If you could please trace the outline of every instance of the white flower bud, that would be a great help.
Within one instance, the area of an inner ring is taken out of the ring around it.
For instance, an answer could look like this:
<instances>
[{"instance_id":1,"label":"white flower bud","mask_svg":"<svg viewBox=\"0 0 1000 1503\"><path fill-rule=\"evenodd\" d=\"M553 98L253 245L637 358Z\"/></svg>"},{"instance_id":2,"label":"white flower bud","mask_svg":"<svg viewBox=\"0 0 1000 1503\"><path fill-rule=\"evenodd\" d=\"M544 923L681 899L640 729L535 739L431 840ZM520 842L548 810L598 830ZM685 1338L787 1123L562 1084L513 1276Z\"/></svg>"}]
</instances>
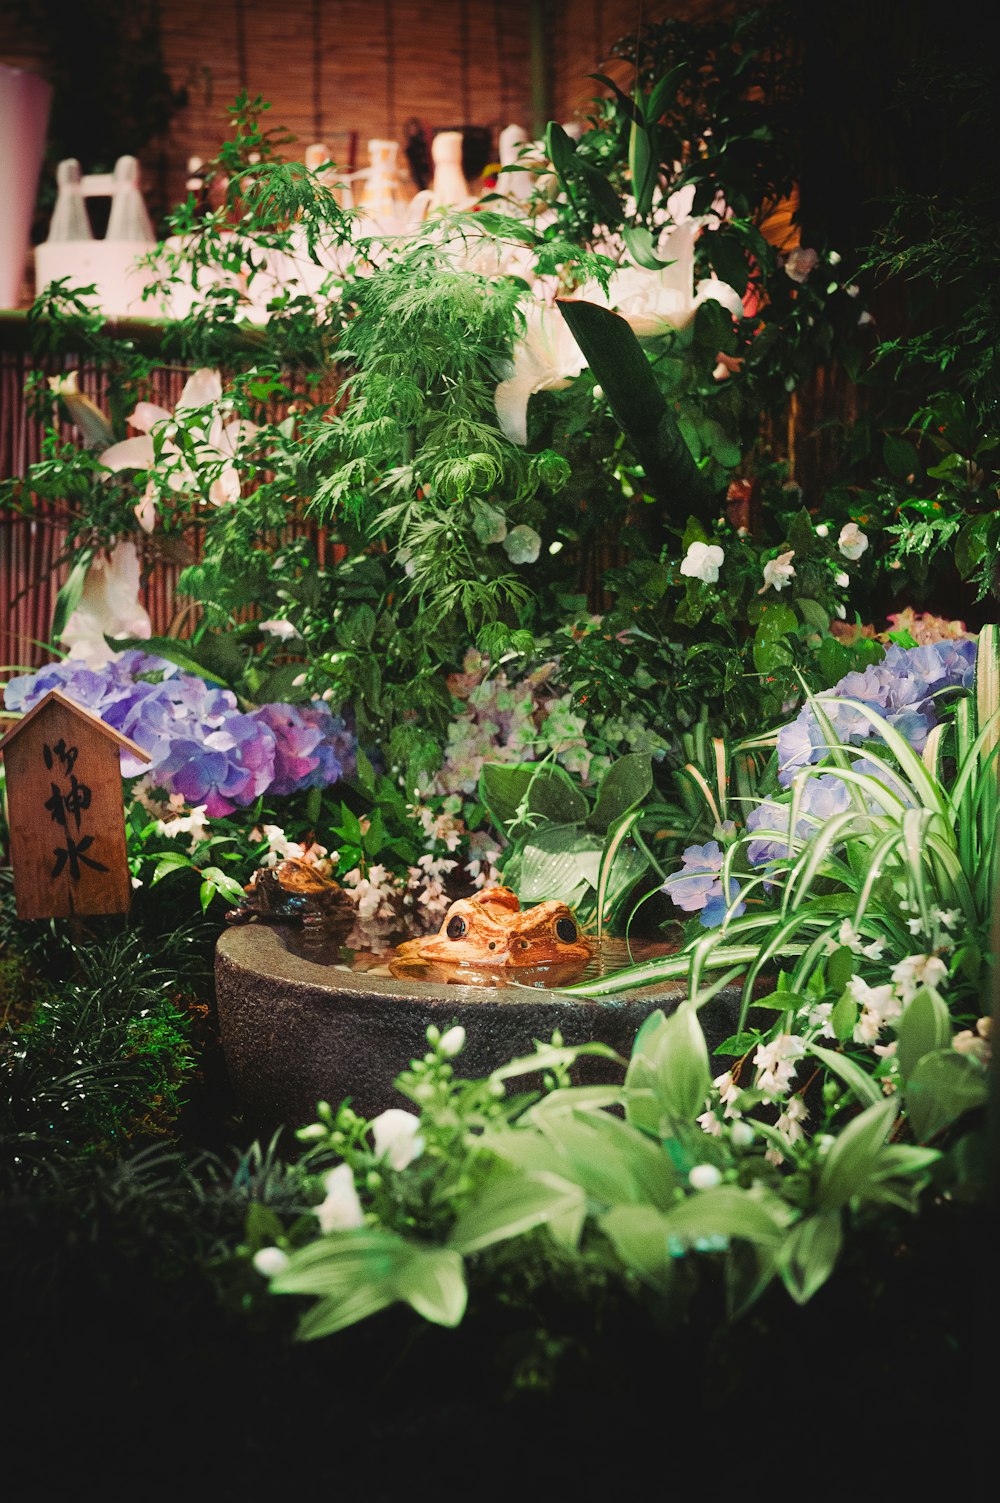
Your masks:
<instances>
[{"instance_id":1,"label":"white flower bud","mask_svg":"<svg viewBox=\"0 0 1000 1503\"><path fill-rule=\"evenodd\" d=\"M261 1249L255 1254L252 1261L258 1272L268 1279L283 1273L289 1262L288 1254L273 1245Z\"/></svg>"},{"instance_id":2,"label":"white flower bud","mask_svg":"<svg viewBox=\"0 0 1000 1503\"><path fill-rule=\"evenodd\" d=\"M716 1166L709 1164L701 1164L693 1167L688 1176L691 1187L697 1190L706 1190L716 1187L721 1183L722 1175Z\"/></svg>"},{"instance_id":3,"label":"white flower bud","mask_svg":"<svg viewBox=\"0 0 1000 1503\"><path fill-rule=\"evenodd\" d=\"M440 1052L447 1057L453 1057L460 1053L466 1041L465 1029L459 1025L455 1025L446 1031L440 1041Z\"/></svg>"}]
</instances>

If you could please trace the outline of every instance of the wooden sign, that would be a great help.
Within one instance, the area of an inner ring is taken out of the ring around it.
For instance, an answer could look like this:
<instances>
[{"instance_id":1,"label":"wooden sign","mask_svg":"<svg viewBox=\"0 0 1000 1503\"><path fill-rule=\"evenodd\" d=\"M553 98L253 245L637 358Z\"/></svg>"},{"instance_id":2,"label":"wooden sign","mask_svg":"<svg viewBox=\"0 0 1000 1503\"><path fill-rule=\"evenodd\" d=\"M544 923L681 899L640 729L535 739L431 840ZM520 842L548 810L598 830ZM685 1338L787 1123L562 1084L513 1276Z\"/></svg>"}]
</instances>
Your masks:
<instances>
[{"instance_id":1,"label":"wooden sign","mask_svg":"<svg viewBox=\"0 0 1000 1503\"><path fill-rule=\"evenodd\" d=\"M17 915L23 919L127 913L132 893L126 849L120 754L123 747L142 762L150 762L147 752L54 689L0 739L4 759L11 859Z\"/></svg>"}]
</instances>

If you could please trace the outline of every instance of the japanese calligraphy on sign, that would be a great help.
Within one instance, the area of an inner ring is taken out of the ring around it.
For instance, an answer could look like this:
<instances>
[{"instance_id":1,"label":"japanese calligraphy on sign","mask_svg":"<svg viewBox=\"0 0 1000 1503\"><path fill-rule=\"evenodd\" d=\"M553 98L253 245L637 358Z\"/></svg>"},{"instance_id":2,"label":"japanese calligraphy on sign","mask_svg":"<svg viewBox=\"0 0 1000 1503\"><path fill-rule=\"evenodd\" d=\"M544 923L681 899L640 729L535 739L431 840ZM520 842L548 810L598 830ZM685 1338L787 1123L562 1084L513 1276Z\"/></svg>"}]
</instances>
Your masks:
<instances>
[{"instance_id":1,"label":"japanese calligraphy on sign","mask_svg":"<svg viewBox=\"0 0 1000 1503\"><path fill-rule=\"evenodd\" d=\"M20 918L66 917L127 912L131 902L131 881L127 864L120 759L122 747L143 762L150 759L140 748L57 691L52 691L0 740L5 766L10 848L17 913Z\"/></svg>"}]
</instances>

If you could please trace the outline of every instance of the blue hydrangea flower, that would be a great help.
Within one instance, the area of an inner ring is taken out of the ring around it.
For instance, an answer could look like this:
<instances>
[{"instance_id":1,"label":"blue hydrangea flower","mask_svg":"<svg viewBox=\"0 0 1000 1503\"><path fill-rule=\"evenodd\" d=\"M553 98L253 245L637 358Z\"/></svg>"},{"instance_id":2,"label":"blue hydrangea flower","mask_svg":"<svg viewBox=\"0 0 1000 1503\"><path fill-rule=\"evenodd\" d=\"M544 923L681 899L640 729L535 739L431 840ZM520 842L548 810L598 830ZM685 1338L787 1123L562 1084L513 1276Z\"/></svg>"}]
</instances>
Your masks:
<instances>
[{"instance_id":1,"label":"blue hydrangea flower","mask_svg":"<svg viewBox=\"0 0 1000 1503\"><path fill-rule=\"evenodd\" d=\"M881 741L877 727L854 705L836 705L828 702L835 698L849 698L874 710L919 752L924 749L929 732L938 721L934 700L941 692L958 687L968 688L974 680L976 642L948 640L907 650L892 644L881 663L845 675L833 689L816 696L831 725L834 739L842 744L859 745L866 740ZM782 728L778 735L779 781L788 787L797 768L821 761L829 749L827 734L808 703L791 724Z\"/></svg>"},{"instance_id":2,"label":"blue hydrangea flower","mask_svg":"<svg viewBox=\"0 0 1000 1503\"><path fill-rule=\"evenodd\" d=\"M846 811L850 805L850 797L846 783L836 776L827 774L809 778L804 782L795 834L801 840L807 840L827 821L835 815ZM757 866L788 857L788 839L774 838L777 832L787 833L790 813L790 804L766 798L750 812L746 822L747 832L761 831L773 832L770 836L750 840L746 847L747 860L752 865Z\"/></svg>"},{"instance_id":3,"label":"blue hydrangea flower","mask_svg":"<svg viewBox=\"0 0 1000 1503\"><path fill-rule=\"evenodd\" d=\"M738 896L740 886L730 877L728 901L723 895L722 875L723 853L717 841L713 840L700 846L693 845L683 850L681 870L663 883L662 890L666 892L676 906L689 913L699 912L699 921L705 928L716 927L722 923L729 906ZM734 911L734 917L745 913L745 904L739 903Z\"/></svg>"}]
</instances>

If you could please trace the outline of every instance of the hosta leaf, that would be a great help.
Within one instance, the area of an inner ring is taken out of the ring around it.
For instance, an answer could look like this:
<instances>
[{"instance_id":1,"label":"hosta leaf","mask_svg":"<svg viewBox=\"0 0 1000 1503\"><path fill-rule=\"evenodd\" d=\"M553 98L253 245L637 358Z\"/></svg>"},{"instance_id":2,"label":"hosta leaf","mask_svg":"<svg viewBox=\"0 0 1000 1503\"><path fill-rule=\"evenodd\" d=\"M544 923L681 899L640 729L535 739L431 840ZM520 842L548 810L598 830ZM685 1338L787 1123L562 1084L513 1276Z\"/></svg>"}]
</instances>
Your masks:
<instances>
[{"instance_id":1,"label":"hosta leaf","mask_svg":"<svg viewBox=\"0 0 1000 1503\"><path fill-rule=\"evenodd\" d=\"M828 1279L834 1268L842 1245L843 1237L840 1211L830 1211L805 1219L790 1231L781 1250L780 1271L783 1282L797 1304L805 1304Z\"/></svg>"}]
</instances>

